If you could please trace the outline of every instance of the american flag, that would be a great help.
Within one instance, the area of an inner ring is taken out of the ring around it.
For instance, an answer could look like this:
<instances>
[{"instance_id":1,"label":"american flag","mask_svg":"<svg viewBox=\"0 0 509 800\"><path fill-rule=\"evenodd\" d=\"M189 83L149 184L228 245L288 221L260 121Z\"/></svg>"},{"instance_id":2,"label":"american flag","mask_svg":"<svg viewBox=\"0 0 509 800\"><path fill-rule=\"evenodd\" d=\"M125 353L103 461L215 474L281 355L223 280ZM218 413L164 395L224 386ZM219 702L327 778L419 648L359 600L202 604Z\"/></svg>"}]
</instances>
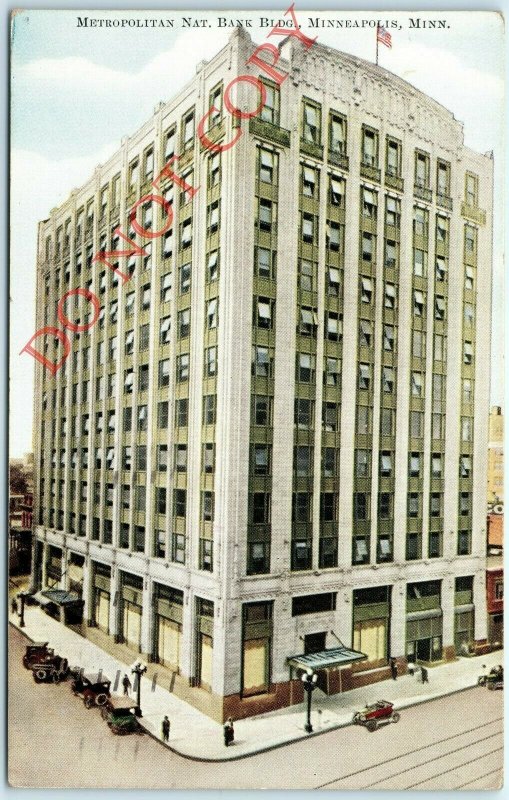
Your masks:
<instances>
[{"instance_id":1,"label":"american flag","mask_svg":"<svg viewBox=\"0 0 509 800\"><path fill-rule=\"evenodd\" d=\"M391 35L383 26L377 25L377 40L389 48L392 48L392 44Z\"/></svg>"}]
</instances>

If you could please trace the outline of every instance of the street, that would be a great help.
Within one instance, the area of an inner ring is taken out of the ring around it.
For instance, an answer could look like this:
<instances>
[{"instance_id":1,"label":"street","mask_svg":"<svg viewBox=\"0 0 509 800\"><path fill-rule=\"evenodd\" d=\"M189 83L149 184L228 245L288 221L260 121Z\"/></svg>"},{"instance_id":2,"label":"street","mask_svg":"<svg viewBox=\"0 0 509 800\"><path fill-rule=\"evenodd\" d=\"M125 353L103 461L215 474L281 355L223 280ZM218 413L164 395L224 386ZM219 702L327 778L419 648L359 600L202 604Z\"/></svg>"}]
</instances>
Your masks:
<instances>
[{"instance_id":1,"label":"street","mask_svg":"<svg viewBox=\"0 0 509 800\"><path fill-rule=\"evenodd\" d=\"M503 760L502 745L503 691L492 692L480 687L458 693L447 698L404 709L399 724L390 724L372 733L361 727L349 726L237 761L220 763L192 761L166 750L149 735L118 737L110 732L97 709L86 710L82 701L72 695L69 684L36 684L21 663L26 641L19 631L9 626L9 783L16 787L66 788L269 789L424 789L495 789L500 786Z\"/></svg>"}]
</instances>

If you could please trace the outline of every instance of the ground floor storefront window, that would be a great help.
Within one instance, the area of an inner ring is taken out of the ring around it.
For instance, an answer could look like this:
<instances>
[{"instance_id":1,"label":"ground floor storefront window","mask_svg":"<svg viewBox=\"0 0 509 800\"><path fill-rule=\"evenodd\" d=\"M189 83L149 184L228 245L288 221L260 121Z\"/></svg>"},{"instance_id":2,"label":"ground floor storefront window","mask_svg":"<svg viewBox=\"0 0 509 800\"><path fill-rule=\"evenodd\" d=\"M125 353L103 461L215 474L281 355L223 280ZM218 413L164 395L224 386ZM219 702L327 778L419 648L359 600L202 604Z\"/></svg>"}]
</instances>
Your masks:
<instances>
[{"instance_id":1,"label":"ground floor storefront window","mask_svg":"<svg viewBox=\"0 0 509 800\"><path fill-rule=\"evenodd\" d=\"M246 696L268 692L271 678L272 609L272 602L243 604L243 639L242 662L242 694Z\"/></svg>"},{"instance_id":2,"label":"ground floor storefront window","mask_svg":"<svg viewBox=\"0 0 509 800\"><path fill-rule=\"evenodd\" d=\"M180 667L180 658L182 638L183 592L173 588L159 584L154 584L155 626L155 660L168 668L178 672Z\"/></svg>"},{"instance_id":3,"label":"ground floor storefront window","mask_svg":"<svg viewBox=\"0 0 509 800\"><path fill-rule=\"evenodd\" d=\"M390 587L384 586L367 589L355 590L353 596L353 649L366 655L368 660L362 662L362 669L376 668L387 663L388 653L390 608Z\"/></svg>"},{"instance_id":4,"label":"ground floor storefront window","mask_svg":"<svg viewBox=\"0 0 509 800\"><path fill-rule=\"evenodd\" d=\"M197 597L197 651L196 655L197 661L197 684L208 691L212 691L213 673L213 635L214 613L214 602Z\"/></svg>"},{"instance_id":5,"label":"ground floor storefront window","mask_svg":"<svg viewBox=\"0 0 509 800\"><path fill-rule=\"evenodd\" d=\"M121 573L120 620L120 634L121 640L134 650L141 651L141 629L142 607L142 591L143 583L142 578L126 573Z\"/></svg>"}]
</instances>

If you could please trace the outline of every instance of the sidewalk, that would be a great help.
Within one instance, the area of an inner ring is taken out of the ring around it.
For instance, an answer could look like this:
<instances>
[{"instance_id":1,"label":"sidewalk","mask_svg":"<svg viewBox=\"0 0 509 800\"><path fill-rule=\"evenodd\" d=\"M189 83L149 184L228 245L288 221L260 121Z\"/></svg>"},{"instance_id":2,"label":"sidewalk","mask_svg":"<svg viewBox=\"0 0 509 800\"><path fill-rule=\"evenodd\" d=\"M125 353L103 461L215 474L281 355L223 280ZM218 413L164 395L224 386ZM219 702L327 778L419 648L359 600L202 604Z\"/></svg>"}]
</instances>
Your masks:
<instances>
[{"instance_id":1,"label":"sidewalk","mask_svg":"<svg viewBox=\"0 0 509 800\"><path fill-rule=\"evenodd\" d=\"M429 683L424 685L420 681L420 674L401 676L397 681L389 680L328 697L317 688L312 699L312 721L314 734L304 732L305 703L235 722L235 745L228 748L224 747L222 726L147 678L142 678L141 689L142 724L149 734L160 740L162 717L167 714L171 722L169 747L180 755L199 760L221 761L237 759L350 724L354 712L382 698L395 703L395 708L401 709L475 686L484 664L489 668L503 662L503 651L497 651L483 656L461 659L428 670ZM100 670L114 683L119 670L121 675L116 694L122 693L121 679L126 671L131 679L130 665L121 663L89 641L54 620L38 608L26 607L25 612L25 628L21 631L34 641L48 641L55 651L67 658L71 666L78 665L92 673ZM10 622L18 628L18 618L11 615ZM69 691L69 685L62 684L62 692Z\"/></svg>"}]
</instances>

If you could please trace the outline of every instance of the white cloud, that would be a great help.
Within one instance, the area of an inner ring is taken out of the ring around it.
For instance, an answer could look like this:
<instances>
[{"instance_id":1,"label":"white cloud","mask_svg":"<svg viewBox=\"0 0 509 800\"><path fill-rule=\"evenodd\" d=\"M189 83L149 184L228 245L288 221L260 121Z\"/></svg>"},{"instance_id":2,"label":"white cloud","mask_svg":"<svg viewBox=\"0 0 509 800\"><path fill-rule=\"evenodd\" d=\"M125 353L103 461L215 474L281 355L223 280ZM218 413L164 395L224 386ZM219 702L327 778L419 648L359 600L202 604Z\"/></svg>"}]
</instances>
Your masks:
<instances>
[{"instance_id":1,"label":"white cloud","mask_svg":"<svg viewBox=\"0 0 509 800\"><path fill-rule=\"evenodd\" d=\"M138 104L141 97L151 97L151 103L159 99L169 99L176 89L193 76L198 58L211 59L226 43L228 34L224 31L215 31L213 37L208 30L184 31L171 49L157 54L139 71L134 73L114 69L81 57L47 58L31 61L17 69L17 79L29 85L32 91L50 95L68 93L73 97L109 99L113 102L130 98Z\"/></svg>"}]
</instances>

